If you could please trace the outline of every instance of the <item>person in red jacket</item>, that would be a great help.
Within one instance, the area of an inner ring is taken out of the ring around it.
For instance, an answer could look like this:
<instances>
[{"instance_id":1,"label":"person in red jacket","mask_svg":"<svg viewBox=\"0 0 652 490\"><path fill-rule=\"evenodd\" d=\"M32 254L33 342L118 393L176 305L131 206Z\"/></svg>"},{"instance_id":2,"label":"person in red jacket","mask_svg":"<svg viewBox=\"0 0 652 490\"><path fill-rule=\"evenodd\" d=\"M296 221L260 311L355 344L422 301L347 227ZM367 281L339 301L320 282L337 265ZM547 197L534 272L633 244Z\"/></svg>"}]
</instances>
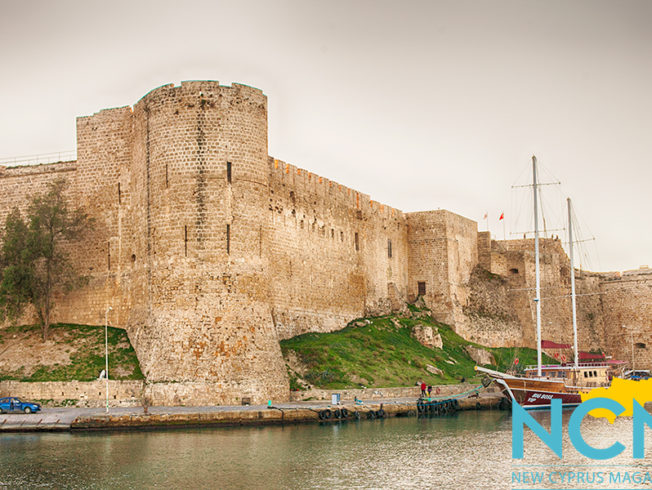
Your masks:
<instances>
[{"instance_id":1,"label":"person in red jacket","mask_svg":"<svg viewBox=\"0 0 652 490\"><path fill-rule=\"evenodd\" d=\"M421 396L424 397L426 396L426 383L424 382L422 382L420 386L421 390Z\"/></svg>"}]
</instances>

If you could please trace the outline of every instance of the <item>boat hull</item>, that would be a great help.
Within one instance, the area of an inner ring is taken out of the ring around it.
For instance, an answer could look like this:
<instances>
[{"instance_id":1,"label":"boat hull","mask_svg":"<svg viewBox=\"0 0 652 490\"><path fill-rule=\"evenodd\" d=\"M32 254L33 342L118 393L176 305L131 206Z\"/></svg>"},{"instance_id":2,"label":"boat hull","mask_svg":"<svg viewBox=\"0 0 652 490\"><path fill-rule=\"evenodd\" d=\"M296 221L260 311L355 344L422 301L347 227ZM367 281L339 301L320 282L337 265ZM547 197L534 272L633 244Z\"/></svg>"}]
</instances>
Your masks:
<instances>
[{"instance_id":1,"label":"boat hull","mask_svg":"<svg viewBox=\"0 0 652 490\"><path fill-rule=\"evenodd\" d=\"M515 400L519 405L526 409L549 409L552 399L560 399L563 407L574 407L578 405L582 402L580 389L575 390L566 386L564 383L524 378L495 379L501 385L504 396L511 401Z\"/></svg>"}]
</instances>

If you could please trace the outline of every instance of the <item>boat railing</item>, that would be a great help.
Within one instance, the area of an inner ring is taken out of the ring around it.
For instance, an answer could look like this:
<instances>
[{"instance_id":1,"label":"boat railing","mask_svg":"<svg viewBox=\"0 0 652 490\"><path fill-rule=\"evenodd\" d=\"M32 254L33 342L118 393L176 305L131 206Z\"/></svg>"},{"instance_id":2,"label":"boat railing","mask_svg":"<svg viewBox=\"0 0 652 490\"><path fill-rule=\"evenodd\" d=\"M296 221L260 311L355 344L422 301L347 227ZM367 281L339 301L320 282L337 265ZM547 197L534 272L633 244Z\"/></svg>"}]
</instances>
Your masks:
<instances>
[{"instance_id":1,"label":"boat railing","mask_svg":"<svg viewBox=\"0 0 652 490\"><path fill-rule=\"evenodd\" d=\"M597 362L592 362L580 363L579 365L580 369L582 367L611 367L612 365L607 362L603 361L595 361Z\"/></svg>"},{"instance_id":2,"label":"boat railing","mask_svg":"<svg viewBox=\"0 0 652 490\"><path fill-rule=\"evenodd\" d=\"M600 362L587 362L579 363L578 368L602 367L611 367L612 365L606 362L602 361ZM542 370L549 369L571 369L575 367L574 364L557 364L555 365L551 364L546 365L542 366ZM538 370L538 365L527 365L525 368L526 371L533 370Z\"/></svg>"}]
</instances>

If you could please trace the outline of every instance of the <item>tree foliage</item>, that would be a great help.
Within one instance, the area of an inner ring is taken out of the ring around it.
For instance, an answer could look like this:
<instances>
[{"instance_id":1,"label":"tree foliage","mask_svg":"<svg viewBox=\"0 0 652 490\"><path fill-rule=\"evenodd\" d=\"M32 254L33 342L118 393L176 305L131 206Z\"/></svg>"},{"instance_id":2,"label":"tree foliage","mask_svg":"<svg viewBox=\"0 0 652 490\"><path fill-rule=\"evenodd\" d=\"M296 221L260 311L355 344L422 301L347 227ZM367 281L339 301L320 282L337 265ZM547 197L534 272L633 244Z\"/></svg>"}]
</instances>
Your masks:
<instances>
[{"instance_id":1,"label":"tree foliage","mask_svg":"<svg viewBox=\"0 0 652 490\"><path fill-rule=\"evenodd\" d=\"M0 318L17 319L28 305L32 305L37 313L44 340L47 340L54 300L58 293L64 293L82 285L85 278L76 273L70 260L68 249L92 228L93 222L81 209L70 209L65 199L66 180L58 180L51 183L43 194L36 195L31 198L25 219L17 208L7 216L0 251Z\"/></svg>"}]
</instances>

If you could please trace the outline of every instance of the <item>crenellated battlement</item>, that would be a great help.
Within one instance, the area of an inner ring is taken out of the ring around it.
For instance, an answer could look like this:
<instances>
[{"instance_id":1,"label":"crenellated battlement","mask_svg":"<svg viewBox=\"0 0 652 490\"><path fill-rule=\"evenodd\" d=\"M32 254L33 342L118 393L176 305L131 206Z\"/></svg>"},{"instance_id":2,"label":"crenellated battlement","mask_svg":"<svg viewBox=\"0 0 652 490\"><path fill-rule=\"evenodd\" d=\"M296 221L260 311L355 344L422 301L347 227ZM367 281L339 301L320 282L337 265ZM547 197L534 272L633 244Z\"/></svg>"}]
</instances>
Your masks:
<instances>
[{"instance_id":1,"label":"crenellated battlement","mask_svg":"<svg viewBox=\"0 0 652 490\"><path fill-rule=\"evenodd\" d=\"M355 211L361 211L366 214L374 214L383 218L400 220L405 218L404 213L400 210L371 199L370 195L366 194L314 173L308 170L285 162L279 159L269 157L271 179L281 185L290 188L294 191L302 192L308 196L312 196L348 207Z\"/></svg>"},{"instance_id":2,"label":"crenellated battlement","mask_svg":"<svg viewBox=\"0 0 652 490\"><path fill-rule=\"evenodd\" d=\"M182 81L180 85L176 85L172 83L163 85L153 89L143 96L135 105L145 102L152 102L158 100L164 100L170 97L175 97L190 98L199 100L203 99L208 103L212 97L222 97L228 99L235 99L246 100L253 104L266 104L267 99L262 90L244 84L234 83L230 85L220 85L218 81Z\"/></svg>"}]
</instances>

